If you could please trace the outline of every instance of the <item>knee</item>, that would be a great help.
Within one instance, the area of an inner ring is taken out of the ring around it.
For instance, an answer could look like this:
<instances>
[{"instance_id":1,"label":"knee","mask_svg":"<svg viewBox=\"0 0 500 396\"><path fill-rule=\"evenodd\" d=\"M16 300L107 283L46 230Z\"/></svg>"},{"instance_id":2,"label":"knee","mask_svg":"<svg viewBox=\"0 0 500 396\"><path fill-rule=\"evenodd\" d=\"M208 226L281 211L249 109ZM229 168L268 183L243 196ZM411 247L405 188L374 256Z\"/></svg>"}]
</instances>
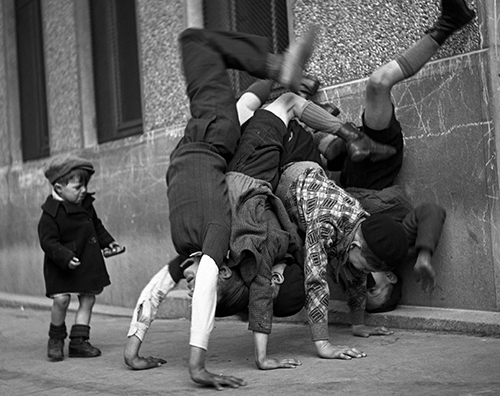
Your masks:
<instances>
[{"instance_id":1,"label":"knee","mask_svg":"<svg viewBox=\"0 0 500 396\"><path fill-rule=\"evenodd\" d=\"M302 105L307 102L307 100L296 94L291 92L287 92L280 95L280 97L275 101L282 104L281 105L285 108L291 109L298 106Z\"/></svg>"},{"instance_id":2,"label":"knee","mask_svg":"<svg viewBox=\"0 0 500 396\"><path fill-rule=\"evenodd\" d=\"M84 295L80 295L79 298L80 305L83 305L92 307L95 302L96 298L95 295L91 294L82 294Z\"/></svg>"},{"instance_id":3,"label":"knee","mask_svg":"<svg viewBox=\"0 0 500 396\"><path fill-rule=\"evenodd\" d=\"M389 72L382 67L377 70L369 77L367 85L367 92L373 94L390 91L392 87L392 78Z\"/></svg>"},{"instance_id":4,"label":"knee","mask_svg":"<svg viewBox=\"0 0 500 396\"><path fill-rule=\"evenodd\" d=\"M60 310L66 310L68 307L70 303L71 298L70 295L60 295L62 296L58 296L53 299L53 305L59 309Z\"/></svg>"}]
</instances>

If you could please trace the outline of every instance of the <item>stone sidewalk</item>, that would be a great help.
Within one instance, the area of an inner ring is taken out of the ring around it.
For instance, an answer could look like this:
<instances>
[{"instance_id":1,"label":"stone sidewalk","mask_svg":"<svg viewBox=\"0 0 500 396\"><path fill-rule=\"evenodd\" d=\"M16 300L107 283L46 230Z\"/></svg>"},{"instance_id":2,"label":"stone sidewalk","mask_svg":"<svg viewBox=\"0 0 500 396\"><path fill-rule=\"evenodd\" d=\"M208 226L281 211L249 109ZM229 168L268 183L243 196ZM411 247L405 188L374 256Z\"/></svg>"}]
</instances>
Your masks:
<instances>
[{"instance_id":1,"label":"stone sidewalk","mask_svg":"<svg viewBox=\"0 0 500 396\"><path fill-rule=\"evenodd\" d=\"M295 369L264 371L257 370L253 360L253 339L245 323L232 320L217 321L211 338L206 364L208 371L236 376L246 380L248 386L224 391L233 394L256 396L268 395L367 395L438 395L442 396L479 395L500 395L500 338L442 332L401 330L395 329L394 336L359 338L351 336L348 326L330 326L330 337L334 344L356 347L367 353L368 357L347 361L318 359L306 325L295 323L275 323L268 347L268 356L278 358L295 357L303 363ZM158 320L154 323L141 350L141 355L161 357L168 361L161 367L144 371L129 370L122 359L129 319L115 311L112 315L95 312L92 319L91 342L102 350L103 356L91 359L66 358L63 362L52 363L46 359L47 334L50 316L49 309L42 307L36 308L24 306L0 308L0 395L10 396L33 395L41 396L124 395L199 395L216 392L213 388L205 388L191 381L187 368L189 353L189 321L184 319ZM74 315L69 313L67 322L70 327Z\"/></svg>"},{"instance_id":2,"label":"stone sidewalk","mask_svg":"<svg viewBox=\"0 0 500 396\"><path fill-rule=\"evenodd\" d=\"M366 324L391 327L402 329L441 331L461 333L472 335L500 337L500 312L451 309L410 306L399 305L396 310L387 313L371 314L366 314ZM190 300L185 289L171 291L158 310L158 319L190 319ZM50 309L51 300L44 297L29 296L0 292L0 306L9 307L28 307L40 309ZM329 319L331 324L339 324L344 325L349 323L347 303L340 301L330 301ZM96 304L93 312L109 315L131 317L131 308L118 307ZM296 315L288 318L275 318L276 322L305 324L308 318L303 310ZM69 309L76 310L76 302L74 298Z\"/></svg>"}]
</instances>

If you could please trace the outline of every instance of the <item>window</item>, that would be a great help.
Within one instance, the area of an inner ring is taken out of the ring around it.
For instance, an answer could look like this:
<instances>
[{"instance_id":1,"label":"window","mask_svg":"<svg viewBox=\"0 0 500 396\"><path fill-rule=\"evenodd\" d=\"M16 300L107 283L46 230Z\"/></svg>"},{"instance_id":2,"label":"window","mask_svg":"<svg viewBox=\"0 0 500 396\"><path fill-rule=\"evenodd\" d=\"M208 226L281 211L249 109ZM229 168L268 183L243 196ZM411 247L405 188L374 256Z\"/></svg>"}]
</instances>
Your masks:
<instances>
[{"instance_id":1,"label":"window","mask_svg":"<svg viewBox=\"0 0 500 396\"><path fill-rule=\"evenodd\" d=\"M44 59L44 51L40 0L16 0L15 4L16 20L16 32L18 63L21 123L21 136L22 156L24 161L46 157L50 155L49 133L48 126L46 89Z\"/></svg>"},{"instance_id":2,"label":"window","mask_svg":"<svg viewBox=\"0 0 500 396\"><path fill-rule=\"evenodd\" d=\"M204 27L208 29L217 30L236 31L264 36L269 38L272 46L271 51L275 53L283 52L287 47L289 43L288 15L287 8L287 0L203 0ZM248 87L256 79L243 72L230 71L231 78L235 92L238 95Z\"/></svg>"},{"instance_id":3,"label":"window","mask_svg":"<svg viewBox=\"0 0 500 396\"><path fill-rule=\"evenodd\" d=\"M135 0L90 0L90 4L94 73L94 81L96 101L97 132L100 143L142 133L142 113L138 45L136 23Z\"/></svg>"}]
</instances>

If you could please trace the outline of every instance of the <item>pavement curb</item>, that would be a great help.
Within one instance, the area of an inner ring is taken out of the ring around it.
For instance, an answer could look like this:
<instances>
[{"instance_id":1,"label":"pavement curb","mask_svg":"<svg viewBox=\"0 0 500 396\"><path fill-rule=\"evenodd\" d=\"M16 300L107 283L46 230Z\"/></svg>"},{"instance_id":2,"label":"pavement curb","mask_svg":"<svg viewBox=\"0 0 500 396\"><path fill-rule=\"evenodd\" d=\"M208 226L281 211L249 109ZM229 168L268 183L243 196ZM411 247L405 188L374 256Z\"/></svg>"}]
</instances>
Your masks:
<instances>
[{"instance_id":1,"label":"pavement curb","mask_svg":"<svg viewBox=\"0 0 500 396\"><path fill-rule=\"evenodd\" d=\"M366 314L364 322L368 325L405 329L452 332L483 336L500 337L500 312L492 311L482 311L399 305L396 310L386 313ZM189 319L191 302L186 290L175 290L170 293L158 310L158 319ZM27 308L49 310L52 304L49 298L0 292L0 306L24 309ZM349 325L348 307L344 301L330 300L329 324ZM92 313L114 316L131 317L132 308L111 306L102 304L96 304ZM275 322L286 323L307 323L307 316L304 310L289 318L275 318ZM70 305L70 311L76 311L78 302L74 301ZM239 315L219 320L240 320Z\"/></svg>"}]
</instances>

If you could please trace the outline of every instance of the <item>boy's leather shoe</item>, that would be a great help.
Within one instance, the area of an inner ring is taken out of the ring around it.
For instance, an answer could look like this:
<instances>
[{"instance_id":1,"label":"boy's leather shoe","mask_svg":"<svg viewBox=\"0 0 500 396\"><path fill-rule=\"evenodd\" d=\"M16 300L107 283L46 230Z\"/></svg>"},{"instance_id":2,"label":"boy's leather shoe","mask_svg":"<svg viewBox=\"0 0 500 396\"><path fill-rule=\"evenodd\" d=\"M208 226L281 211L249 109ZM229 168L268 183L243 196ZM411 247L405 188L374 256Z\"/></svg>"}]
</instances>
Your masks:
<instances>
[{"instance_id":1,"label":"boy's leather shoe","mask_svg":"<svg viewBox=\"0 0 500 396\"><path fill-rule=\"evenodd\" d=\"M338 107L331 103L325 103L323 104L318 104L318 105L331 114L336 117L340 114L340 111Z\"/></svg>"},{"instance_id":2,"label":"boy's leather shoe","mask_svg":"<svg viewBox=\"0 0 500 396\"><path fill-rule=\"evenodd\" d=\"M333 161L338 157L346 153L346 144L344 140L340 138L337 137L330 142L326 148L324 154L323 152L323 156L329 161Z\"/></svg>"},{"instance_id":3,"label":"boy's leather shoe","mask_svg":"<svg viewBox=\"0 0 500 396\"><path fill-rule=\"evenodd\" d=\"M343 124L336 133L336 135L342 138L346 143L347 151L349 156L353 162L359 162L368 158L373 162L384 160L396 154L396 149L391 146L381 144L374 141L363 132L357 128L354 124L348 122Z\"/></svg>"},{"instance_id":4,"label":"boy's leather shoe","mask_svg":"<svg viewBox=\"0 0 500 396\"><path fill-rule=\"evenodd\" d=\"M300 83L300 87L298 91L298 95L306 99L309 99L316 94L317 90L319 89L320 83L319 79L313 76L308 76L304 75L301 80Z\"/></svg>"},{"instance_id":5,"label":"boy's leather shoe","mask_svg":"<svg viewBox=\"0 0 500 396\"><path fill-rule=\"evenodd\" d=\"M97 348L92 346L88 340L81 338L75 338L70 341L69 346L69 357L96 357L101 355L101 351Z\"/></svg>"},{"instance_id":6,"label":"boy's leather shoe","mask_svg":"<svg viewBox=\"0 0 500 396\"><path fill-rule=\"evenodd\" d=\"M440 16L434 25L428 32L437 31L443 31L451 33L460 29L470 22L475 16L475 12L468 7L464 0L441 0L441 14Z\"/></svg>"},{"instance_id":7,"label":"boy's leather shoe","mask_svg":"<svg viewBox=\"0 0 500 396\"><path fill-rule=\"evenodd\" d=\"M316 27L313 25L300 40L291 44L284 54L279 79L279 83L284 87L295 93L299 91L301 83L304 67L313 52L314 42L316 34Z\"/></svg>"},{"instance_id":8,"label":"boy's leather shoe","mask_svg":"<svg viewBox=\"0 0 500 396\"><path fill-rule=\"evenodd\" d=\"M48 354L47 352L48 358L52 361L62 361L64 358L64 354L63 350L64 346L64 340L60 339L57 339L49 338L48 345Z\"/></svg>"}]
</instances>

